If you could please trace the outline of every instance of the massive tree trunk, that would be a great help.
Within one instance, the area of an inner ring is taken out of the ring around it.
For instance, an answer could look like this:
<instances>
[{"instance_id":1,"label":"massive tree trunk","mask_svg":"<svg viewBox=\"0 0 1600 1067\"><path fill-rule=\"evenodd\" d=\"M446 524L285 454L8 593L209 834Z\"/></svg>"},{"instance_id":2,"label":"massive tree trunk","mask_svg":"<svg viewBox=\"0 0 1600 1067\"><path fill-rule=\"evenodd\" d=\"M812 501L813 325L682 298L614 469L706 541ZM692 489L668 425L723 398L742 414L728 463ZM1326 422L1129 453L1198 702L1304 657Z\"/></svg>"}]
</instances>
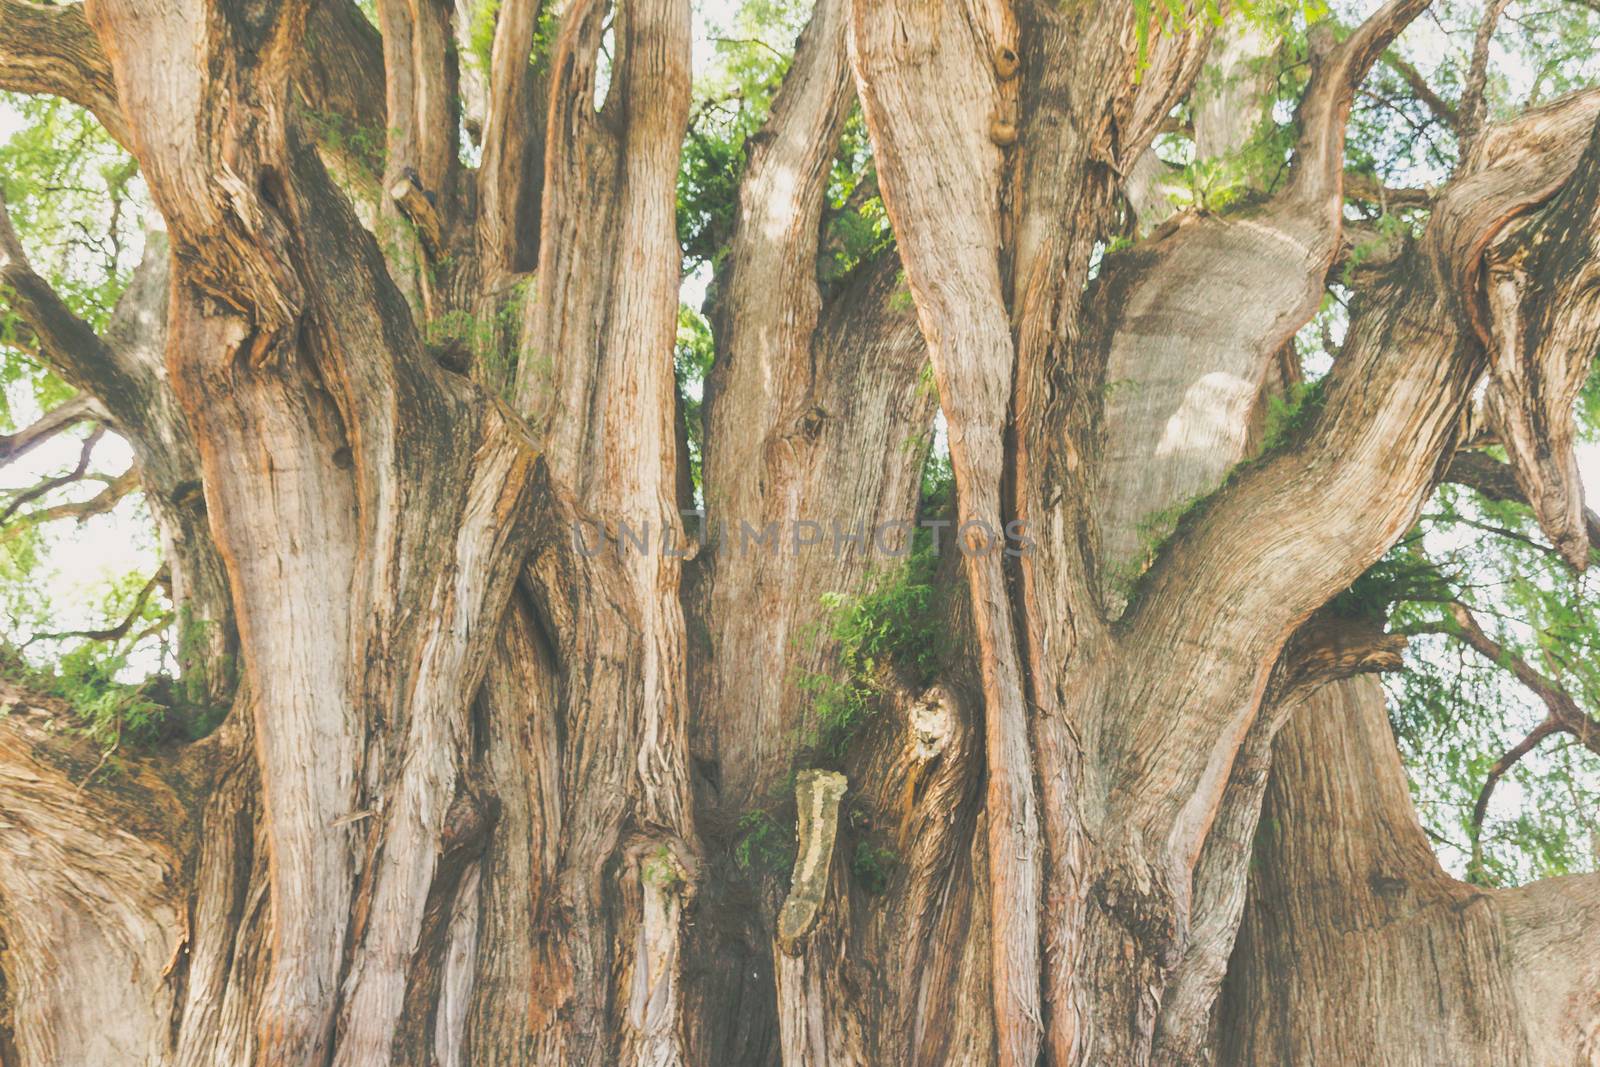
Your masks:
<instances>
[{"instance_id":1,"label":"massive tree trunk","mask_svg":"<svg viewBox=\"0 0 1600 1067\"><path fill-rule=\"evenodd\" d=\"M1224 1063L1361 1062L1376 1047L1394 1064L1555 1064L1592 1062L1600 1051L1596 989L1600 974L1587 936L1600 908L1600 878L1580 874L1508 890L1486 890L1456 880L1441 870L1416 819L1377 681L1364 678L1333 683L1301 699L1278 738L1250 878L1250 900L1220 1006L1217 1029Z\"/></svg>"},{"instance_id":2,"label":"massive tree trunk","mask_svg":"<svg viewBox=\"0 0 1600 1067\"><path fill-rule=\"evenodd\" d=\"M1592 285L1600 238L1600 92L1578 93L1479 133L1420 236L1355 273L1351 330L1312 414L1262 453L1263 406L1299 376L1293 348L1345 247L1344 128L1357 86L1426 0L1392 0L1342 39L1317 31L1287 182L1238 213L1166 215L1149 146L1176 103L1191 101L1206 153L1237 148L1266 104L1261 78L1197 86L1203 67L1239 68L1271 43L1200 19L1142 33L1138 5L818 0L763 130L751 140L711 304L717 358L706 390L703 495L712 541L691 540L673 350L680 273L674 190L690 99L688 0L572 0L547 60L528 63L544 3L502 0L488 74L459 101L463 4L379 2L376 33L348 3L90 0L82 9L0 0L0 85L80 102L137 158L164 225L103 337L75 317L34 271L0 210L0 277L47 358L134 447L181 609L200 622L182 657L195 699L232 707L209 738L96 779L93 750L48 728L70 710L8 682L0 731L0 1062L199 1064L849 1064L1550 1063L1594 1060L1597 974L1573 947L1596 924L1592 879L1487 895L1440 874L1408 815L1397 755L1364 672L1395 666L1396 640L1326 607L1402 536L1478 422L1505 446L1515 487L1574 566L1589 553L1569 415L1600 335ZM957 494L934 583L955 589L938 678L874 662L868 722L824 756L809 678L845 679L825 594L855 591L909 545L936 407L945 417ZM851 109L860 106L896 242L824 288L817 278L829 177ZM756 870L739 861L756 814L794 844L792 870ZM1150 236L1102 257L1129 200ZM340 134L382 126L382 158ZM460 153L463 120L482 150L474 167Z\"/></svg>"}]
</instances>

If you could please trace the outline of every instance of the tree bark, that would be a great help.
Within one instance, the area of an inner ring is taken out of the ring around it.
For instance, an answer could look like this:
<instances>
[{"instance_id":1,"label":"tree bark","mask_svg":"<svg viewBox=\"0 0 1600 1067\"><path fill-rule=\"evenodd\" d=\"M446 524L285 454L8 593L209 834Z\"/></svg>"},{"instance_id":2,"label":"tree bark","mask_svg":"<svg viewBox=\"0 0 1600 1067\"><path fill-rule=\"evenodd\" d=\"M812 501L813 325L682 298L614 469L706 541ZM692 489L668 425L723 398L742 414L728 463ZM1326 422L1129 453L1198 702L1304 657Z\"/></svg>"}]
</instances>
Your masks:
<instances>
[{"instance_id":1,"label":"tree bark","mask_svg":"<svg viewBox=\"0 0 1600 1067\"><path fill-rule=\"evenodd\" d=\"M1222 1064L1365 1061L1376 1048L1390 1065L1590 1063L1597 1051L1595 992L1600 974L1580 932L1594 923L1600 903L1600 881L1593 875L1570 876L1507 890L1486 890L1455 880L1441 869L1412 810L1409 791L1387 720L1381 688L1374 679L1351 679L1311 693L1294 708L1277 744L1250 876L1250 900L1217 1014Z\"/></svg>"},{"instance_id":2,"label":"tree bark","mask_svg":"<svg viewBox=\"0 0 1600 1067\"><path fill-rule=\"evenodd\" d=\"M50 699L9 687L0 732L0 1060L22 1064L850 1064L1547 1063L1595 1056L1592 878L1487 894L1443 877L1409 818L1398 756L1363 672L1394 667L1402 641L1327 606L1411 527L1472 421L1491 427L1510 462L1469 475L1524 500L1575 566L1590 548L1569 415L1600 335L1592 284L1600 231L1600 94L1578 93L1481 132L1418 239L1359 273L1345 348L1293 431L1265 446L1263 404L1299 378L1291 338L1314 314L1345 244L1344 129L1357 86L1425 1L1391 0L1342 39L1318 29L1287 183L1236 213L1181 212L1128 250L1101 255L1129 199L1148 216L1148 146L1181 100L1195 105L1202 153L1236 148L1265 106L1261 80L1196 89L1207 56L1226 70L1268 44L1129 6L820 0L739 178L735 220L710 307L718 353L707 387L703 514L718 541L690 543L673 358L680 267L674 193L691 98L688 0L568 3L549 60L529 63L546 5L507 0L496 14L490 70L459 104L463 4L381 2L376 34L347 3L93 0L80 10L1 0L0 85L80 102L136 157L165 226L100 337L43 282L0 212L0 279L47 358L83 395L36 432L92 414L128 437L174 573L174 601L200 623L183 675L230 716L209 739L105 773ZM830 759L805 741L820 719L798 677L844 678L823 594L850 592L898 556L914 523L936 406L947 423L957 500L936 583L952 589L950 663L933 683L875 663L875 715ZM830 174L858 103L896 242L825 288L818 283ZM734 858L752 812L795 809L794 871L752 874ZM332 134L382 123L383 158Z\"/></svg>"}]
</instances>

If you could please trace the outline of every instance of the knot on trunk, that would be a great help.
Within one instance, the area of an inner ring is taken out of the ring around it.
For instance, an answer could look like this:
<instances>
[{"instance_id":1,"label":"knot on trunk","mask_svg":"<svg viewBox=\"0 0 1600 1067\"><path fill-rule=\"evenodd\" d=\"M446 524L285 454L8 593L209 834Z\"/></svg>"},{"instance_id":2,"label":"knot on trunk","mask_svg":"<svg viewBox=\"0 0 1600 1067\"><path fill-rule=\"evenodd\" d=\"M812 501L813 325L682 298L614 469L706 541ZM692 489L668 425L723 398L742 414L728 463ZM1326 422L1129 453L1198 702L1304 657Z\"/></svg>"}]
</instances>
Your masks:
<instances>
[{"instance_id":1,"label":"knot on trunk","mask_svg":"<svg viewBox=\"0 0 1600 1067\"><path fill-rule=\"evenodd\" d=\"M1152 866L1136 854L1125 852L1114 862L1108 863L1095 883L1094 895L1103 912L1124 931L1136 953L1165 973L1179 962L1186 923L1177 899Z\"/></svg>"},{"instance_id":2,"label":"knot on trunk","mask_svg":"<svg viewBox=\"0 0 1600 1067\"><path fill-rule=\"evenodd\" d=\"M781 909L778 921L778 943L785 955L798 956L803 949L804 939L816 925L827 888L841 800L847 785L845 775L832 771L809 770L799 773L796 786L797 816L797 850L790 891Z\"/></svg>"}]
</instances>

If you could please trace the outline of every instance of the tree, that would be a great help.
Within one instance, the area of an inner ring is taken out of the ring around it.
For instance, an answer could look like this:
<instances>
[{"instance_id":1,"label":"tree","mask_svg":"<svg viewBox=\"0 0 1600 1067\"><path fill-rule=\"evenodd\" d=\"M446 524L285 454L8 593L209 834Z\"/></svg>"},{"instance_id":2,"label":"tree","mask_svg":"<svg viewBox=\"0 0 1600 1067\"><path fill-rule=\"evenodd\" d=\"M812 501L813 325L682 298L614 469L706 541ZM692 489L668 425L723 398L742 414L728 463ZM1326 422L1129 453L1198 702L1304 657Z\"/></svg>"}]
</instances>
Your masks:
<instances>
[{"instance_id":1,"label":"tree","mask_svg":"<svg viewBox=\"0 0 1600 1067\"><path fill-rule=\"evenodd\" d=\"M1493 784L1549 736L1596 749L1589 674L1563 661L1589 630L1521 638L1480 622L1481 596L1413 530L1446 521L1494 526L1567 574L1588 564L1597 520L1585 509L1574 444L1600 333L1600 89L1509 107L1491 57L1505 2L1476 13L1466 69L1424 75L1394 45L1429 0L1390 0L1361 17L1283 6L844 0L766 12L768 37L804 23L792 53L729 41L718 87L694 89L688 0L412 3L197 0L0 1L0 89L69 100L130 158L155 207L137 270L86 301L62 290L0 211L7 345L72 386L39 421L4 438L4 458L92 424L76 468L13 499L4 518L33 526L143 493L163 557L111 641L151 619L176 631L172 685L125 691L85 738L84 690L8 649L0 753L0 1056L6 1063L361 1064L1587 1062L1600 1055L1600 976L1579 947L1600 923L1595 873L1492 890L1495 852L1480 841ZM1540 699L1548 718L1490 770L1472 818L1469 882L1442 872L1417 825L1371 673L1401 668L1407 638L1457 643ZM104 427L128 440L137 465L96 499L41 504L87 476ZM1557 27L1581 43L1539 74L1542 93L1593 58L1582 10ZM709 270L708 330L678 302L683 253ZM1400 150L1360 92L1426 117ZM191 737L131 738L134 710L186 721ZM1423 189L1403 172L1431 138L1447 180ZM1336 321L1344 333L1319 377L1304 340ZM1517 587L1555 612L1556 578Z\"/></svg>"}]
</instances>

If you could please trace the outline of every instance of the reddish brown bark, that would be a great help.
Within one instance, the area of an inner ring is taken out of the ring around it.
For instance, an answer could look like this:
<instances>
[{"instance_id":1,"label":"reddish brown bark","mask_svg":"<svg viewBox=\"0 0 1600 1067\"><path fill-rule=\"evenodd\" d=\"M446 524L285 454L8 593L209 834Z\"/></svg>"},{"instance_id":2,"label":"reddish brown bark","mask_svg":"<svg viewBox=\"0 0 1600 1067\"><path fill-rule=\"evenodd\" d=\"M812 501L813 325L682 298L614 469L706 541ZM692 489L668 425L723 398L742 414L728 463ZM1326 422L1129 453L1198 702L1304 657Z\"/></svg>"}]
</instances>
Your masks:
<instances>
[{"instance_id":1,"label":"reddish brown bark","mask_svg":"<svg viewBox=\"0 0 1600 1067\"><path fill-rule=\"evenodd\" d=\"M197 1064L1190 1063L1413 1056L1399 1034L1424 997L1381 1003L1372 991L1414 977L1458 1019L1491 1018L1512 1037L1427 1044L1463 1062L1540 1062L1588 1046L1595 975L1576 967L1553 1014L1538 1002L1589 916L1586 882L1479 899L1430 873L1422 911L1393 910L1382 847L1326 859L1348 901L1298 880L1328 843L1398 825L1397 756L1362 684L1327 680L1395 664L1397 640L1326 607L1407 530L1455 452L1479 385L1511 464L1489 473L1498 493L1519 493L1575 564L1588 549L1568 416L1600 331L1591 295L1600 184L1592 91L1483 129L1415 244L1362 271L1348 337L1312 418L1258 457L1262 399L1297 377L1289 340L1313 313L1344 243L1344 126L1358 82L1424 3L1393 0L1337 43L1319 30L1288 182L1241 214L1184 213L1088 274L1159 127L1194 88L1214 33L1204 22L1165 27L1140 59L1134 6L820 1L747 163L715 292L703 488L711 522L776 530L777 551L679 553L684 475L672 358L679 277L674 191L691 97L687 0L570 3L548 65L528 63L542 4L508 0L498 12L490 71L458 114L460 12L443 3L380 4L381 41L344 5L92 0L83 11L6 2L0 84L89 106L138 160L166 225L103 338L66 311L0 218L0 272L41 351L85 396L35 432L102 418L130 439L174 569L174 597L216 626L184 665L232 715L212 738L85 785L86 748L45 728L70 710L7 691L24 712L0 724L0 887L3 1059ZM853 590L881 563L864 544L785 553L799 522L854 530L913 520L935 405L947 422L961 536L939 567L956 655L932 686L876 663L873 718L828 769L802 766L817 716L795 675L838 673L821 595ZM860 102L896 243L824 290L817 281L827 177L853 103ZM733 858L745 814L790 796L802 770L793 880L741 870ZM1339 1006L1291 956L1312 942L1367 1029L1333 1033ZM329 137L321 113L386 130L383 166ZM1140 544L1144 519L1200 497L1159 545ZM1383 764L1382 797L1360 797L1354 755ZM1015 522L1034 544L1022 557L983 548ZM1335 938L1355 907L1368 963ZM576 523L611 538L598 554L573 541ZM330 62L331 40L385 73ZM484 150L475 172L458 151L463 128ZM1346 723L1331 712L1336 693L1363 705Z\"/></svg>"}]
</instances>

